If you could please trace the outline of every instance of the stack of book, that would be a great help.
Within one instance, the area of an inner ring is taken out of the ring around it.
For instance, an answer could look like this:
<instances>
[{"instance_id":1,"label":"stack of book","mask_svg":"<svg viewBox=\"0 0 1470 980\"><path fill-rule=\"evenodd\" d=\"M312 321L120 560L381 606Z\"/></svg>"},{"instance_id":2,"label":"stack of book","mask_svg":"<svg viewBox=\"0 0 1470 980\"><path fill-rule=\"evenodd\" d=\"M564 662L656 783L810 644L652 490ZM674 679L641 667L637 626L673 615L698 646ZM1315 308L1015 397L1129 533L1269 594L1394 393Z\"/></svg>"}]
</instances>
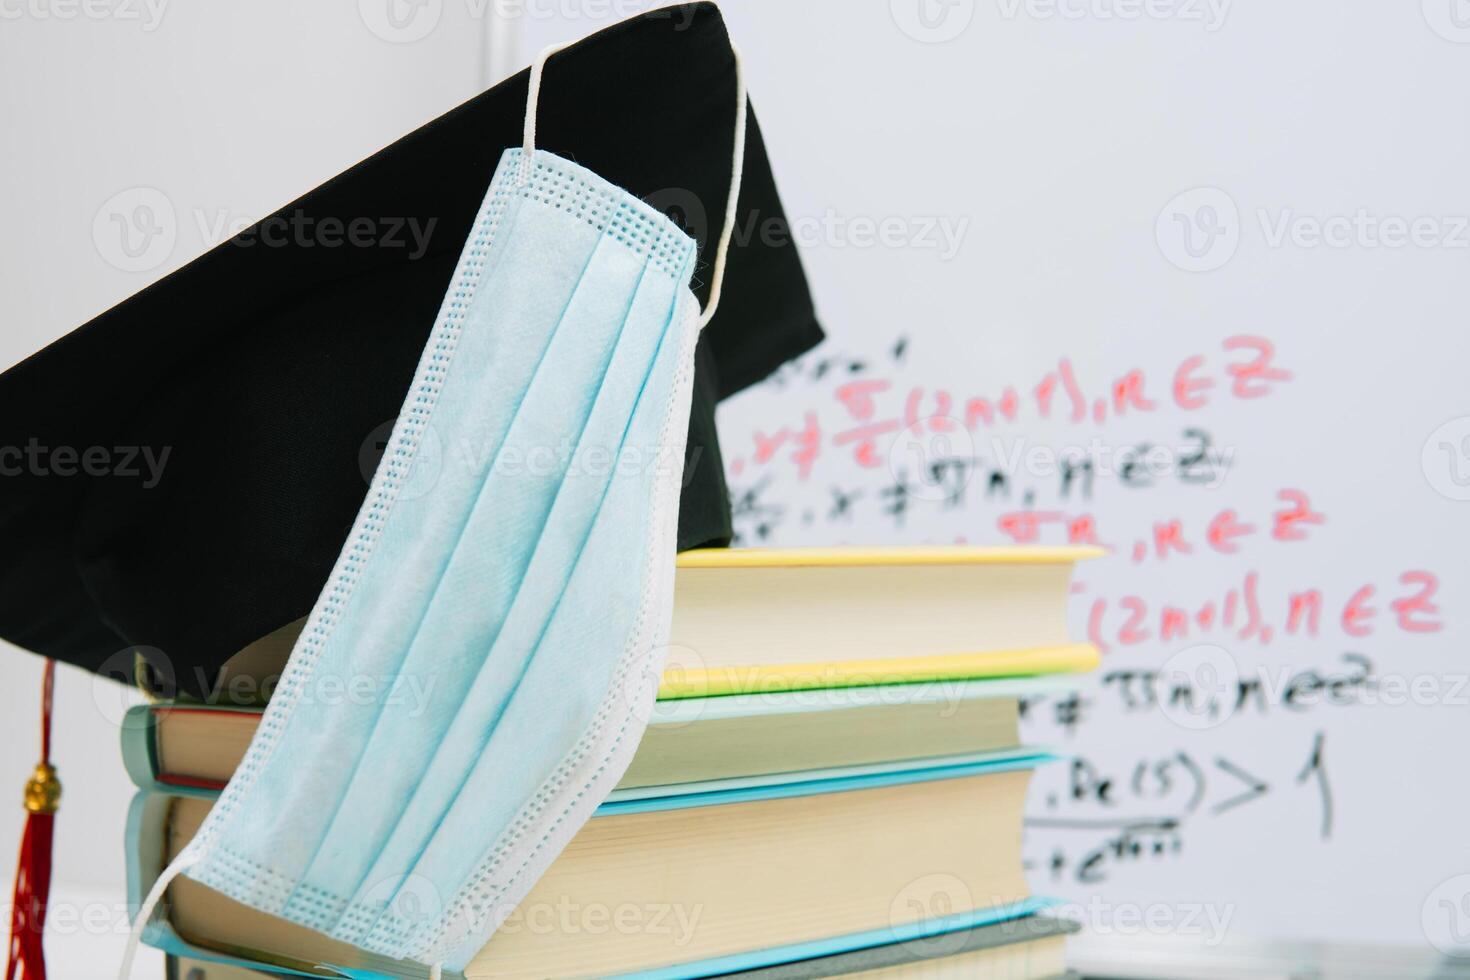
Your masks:
<instances>
[{"instance_id":1,"label":"stack of book","mask_svg":"<svg viewBox=\"0 0 1470 980\"><path fill-rule=\"evenodd\" d=\"M1066 607L1072 568L1089 549L928 548L692 551L679 557L670 658L649 727L623 780L463 974L464 978L741 976L771 980L837 976L1036 979L1062 974L1065 924L1043 914L1048 903L1028 892L1021 857L1023 810L1030 771L1051 756L1019 742L1020 700L1066 689L1098 659L1091 646L1067 642ZM245 752L260 718L260 707L170 702L135 707L124 727L124 760L140 790L129 819L130 888L135 902L192 836ZM145 941L189 962L197 980L210 980L213 963L286 974L356 978L423 978L427 968L370 954L239 904L183 876L171 885L164 911L147 927ZM222 690L249 690L240 680L278 674L294 637L287 628L232 660Z\"/></svg>"}]
</instances>

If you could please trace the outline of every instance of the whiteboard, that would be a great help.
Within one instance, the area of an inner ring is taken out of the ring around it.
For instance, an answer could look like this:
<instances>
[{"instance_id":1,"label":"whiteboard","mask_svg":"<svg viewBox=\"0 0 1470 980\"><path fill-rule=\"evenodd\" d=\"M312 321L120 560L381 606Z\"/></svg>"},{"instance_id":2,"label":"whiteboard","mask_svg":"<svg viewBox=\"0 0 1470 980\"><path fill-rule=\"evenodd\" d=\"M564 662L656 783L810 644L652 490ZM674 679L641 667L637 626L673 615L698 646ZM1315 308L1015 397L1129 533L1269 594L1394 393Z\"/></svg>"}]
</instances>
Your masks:
<instances>
[{"instance_id":1,"label":"whiteboard","mask_svg":"<svg viewBox=\"0 0 1470 980\"><path fill-rule=\"evenodd\" d=\"M747 4L726 13L746 47L751 89L829 340L814 353L722 407L720 434L740 545L1100 541L1113 553L1080 569L1071 605L1072 633L1103 646L1103 668L1078 700L1029 704L1025 736L1076 755L1037 776L1025 846L1033 888L1068 900L1096 938L1165 935L1203 945L1280 940L1395 944L1443 955L1470 943L1470 866L1464 750L1469 741L1470 347L1467 316L1470 12L1444 3L1264 4L1107 0Z\"/></svg>"}]
</instances>

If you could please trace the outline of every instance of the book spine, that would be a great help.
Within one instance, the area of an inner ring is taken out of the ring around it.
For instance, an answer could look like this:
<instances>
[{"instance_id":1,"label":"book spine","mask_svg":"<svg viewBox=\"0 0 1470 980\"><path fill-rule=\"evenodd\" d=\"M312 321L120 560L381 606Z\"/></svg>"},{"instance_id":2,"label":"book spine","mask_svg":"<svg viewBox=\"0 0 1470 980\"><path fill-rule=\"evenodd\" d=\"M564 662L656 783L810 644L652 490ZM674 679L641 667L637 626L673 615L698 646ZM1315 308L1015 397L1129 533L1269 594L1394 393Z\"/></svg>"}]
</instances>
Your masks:
<instances>
[{"instance_id":1,"label":"book spine","mask_svg":"<svg viewBox=\"0 0 1470 980\"><path fill-rule=\"evenodd\" d=\"M130 708L124 718L120 734L122 758L126 770L134 785L141 789L149 790L157 787L157 763L156 716L151 705L141 705Z\"/></svg>"},{"instance_id":2,"label":"book spine","mask_svg":"<svg viewBox=\"0 0 1470 980\"><path fill-rule=\"evenodd\" d=\"M167 705L141 705L130 708L125 716L120 735L122 757L126 772L137 788L149 792L212 799L217 798L223 790L223 785L210 781L168 774L160 771L158 746L158 723L160 715L167 712Z\"/></svg>"}]
</instances>

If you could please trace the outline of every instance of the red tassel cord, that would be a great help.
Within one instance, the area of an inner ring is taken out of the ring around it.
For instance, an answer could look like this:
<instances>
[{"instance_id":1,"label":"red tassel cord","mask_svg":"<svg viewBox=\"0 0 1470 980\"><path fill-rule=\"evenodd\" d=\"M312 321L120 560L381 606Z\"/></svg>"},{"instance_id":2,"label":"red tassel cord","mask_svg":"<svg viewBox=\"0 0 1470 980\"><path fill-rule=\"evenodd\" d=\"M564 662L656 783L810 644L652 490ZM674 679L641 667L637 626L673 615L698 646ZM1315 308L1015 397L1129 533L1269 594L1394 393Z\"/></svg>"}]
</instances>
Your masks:
<instances>
[{"instance_id":1,"label":"red tassel cord","mask_svg":"<svg viewBox=\"0 0 1470 980\"><path fill-rule=\"evenodd\" d=\"M5 980L15 980L18 967L24 980L46 980L43 941L44 923L51 881L54 817L61 794L61 785L50 762L51 726L55 663L48 659L43 677L41 731L41 758L25 788L24 804L28 814L23 837L15 882L8 962Z\"/></svg>"}]
</instances>

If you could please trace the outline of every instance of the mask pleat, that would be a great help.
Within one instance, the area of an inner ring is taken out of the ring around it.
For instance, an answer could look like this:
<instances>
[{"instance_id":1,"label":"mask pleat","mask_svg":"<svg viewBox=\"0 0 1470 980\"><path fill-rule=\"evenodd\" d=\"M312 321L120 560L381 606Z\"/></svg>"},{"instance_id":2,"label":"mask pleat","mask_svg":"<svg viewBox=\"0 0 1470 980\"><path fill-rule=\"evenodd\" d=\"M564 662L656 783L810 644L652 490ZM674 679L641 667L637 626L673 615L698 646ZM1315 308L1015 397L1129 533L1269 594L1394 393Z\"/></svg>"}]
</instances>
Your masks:
<instances>
[{"instance_id":1,"label":"mask pleat","mask_svg":"<svg viewBox=\"0 0 1470 980\"><path fill-rule=\"evenodd\" d=\"M381 713L363 751L363 759L410 758L418 764L409 767L381 766L355 771L292 900L294 905L316 904L315 894L352 895L419 785L439 769L434 756L457 745L444 734L466 703L472 706L475 675L488 667L484 659L521 586L557 488L565 478L568 449L557 442L576 440L586 423L645 266L644 260L605 235L598 242L553 332L543 360L557 369L536 371L504 438L491 459L476 447L456 447L483 460L484 475L477 498L455 542L396 676L400 683L416 687L420 702ZM500 310L490 309L486 333L502 333ZM536 227L554 227L570 219L557 214ZM329 924L350 930L363 922L338 924L336 915ZM534 247L535 238L521 236L526 245ZM531 649L512 654L527 658ZM517 307L502 308L517 316Z\"/></svg>"},{"instance_id":2,"label":"mask pleat","mask_svg":"<svg viewBox=\"0 0 1470 980\"><path fill-rule=\"evenodd\" d=\"M301 704L288 720L281 742L331 747L319 752L294 752L288 766L265 766L251 795L261 802L249 821L236 821L228 828L234 850L269 857L272 879L293 880L308 866L336 809L329 802L339 798L365 750L370 733L389 698L381 686L402 677L400 667L443 572L453 542L459 538L471 502L478 497L484 472L441 458L441 462L427 491L411 480L395 502L378 548L396 554L394 563L368 563L331 642L324 645ZM498 446L542 361L554 326L563 313L567 294L555 284L582 275L593 247L589 246L540 257L539 263L518 263L527 273L516 277L490 277L474 300L469 316L483 316L490 309L515 309L519 316L498 333L479 330L465 332L432 416L457 418L455 438L469 445ZM519 208L511 207L502 223L502 248L492 251L488 261L498 264L512 259L527 241L518 228ZM421 464L427 444L443 445L451 437L435 428L432 418L419 446ZM283 908L293 889L282 886L272 905ZM585 226L574 231L595 243L598 232ZM500 400L483 397L491 389L508 395ZM324 908L310 922L331 914Z\"/></svg>"}]
</instances>

